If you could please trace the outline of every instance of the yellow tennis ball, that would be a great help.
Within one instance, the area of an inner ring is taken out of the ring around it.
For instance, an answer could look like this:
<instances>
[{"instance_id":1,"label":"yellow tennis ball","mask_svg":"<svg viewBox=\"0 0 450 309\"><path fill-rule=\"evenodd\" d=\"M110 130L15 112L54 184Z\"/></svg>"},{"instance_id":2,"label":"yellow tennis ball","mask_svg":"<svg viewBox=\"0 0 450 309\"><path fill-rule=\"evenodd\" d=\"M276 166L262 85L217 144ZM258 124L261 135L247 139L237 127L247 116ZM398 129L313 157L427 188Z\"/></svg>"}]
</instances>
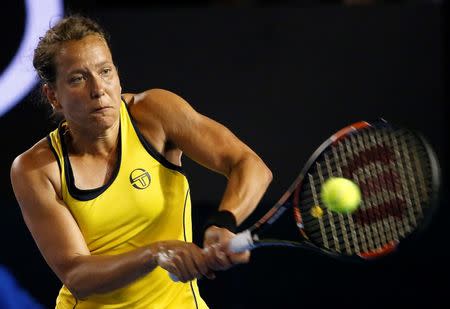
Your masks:
<instances>
[{"instance_id":1,"label":"yellow tennis ball","mask_svg":"<svg viewBox=\"0 0 450 309\"><path fill-rule=\"evenodd\" d=\"M359 188L355 183L348 179L340 177L331 177L324 182L321 189L321 198L325 206L332 211L343 213L351 213L357 209L361 202L361 192Z\"/></svg>"}]
</instances>

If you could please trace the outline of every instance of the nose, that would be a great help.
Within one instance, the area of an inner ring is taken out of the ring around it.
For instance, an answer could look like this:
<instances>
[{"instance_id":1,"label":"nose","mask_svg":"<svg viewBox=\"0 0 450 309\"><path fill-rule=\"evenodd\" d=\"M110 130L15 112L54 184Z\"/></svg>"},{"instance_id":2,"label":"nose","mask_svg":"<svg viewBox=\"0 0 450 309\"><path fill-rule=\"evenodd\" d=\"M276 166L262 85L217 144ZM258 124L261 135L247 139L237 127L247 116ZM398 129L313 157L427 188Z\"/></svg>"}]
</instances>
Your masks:
<instances>
[{"instance_id":1,"label":"nose","mask_svg":"<svg viewBox=\"0 0 450 309\"><path fill-rule=\"evenodd\" d=\"M92 76L91 81L91 98L93 99L97 99L102 97L105 93L104 83L102 79L101 78L96 76Z\"/></svg>"}]
</instances>

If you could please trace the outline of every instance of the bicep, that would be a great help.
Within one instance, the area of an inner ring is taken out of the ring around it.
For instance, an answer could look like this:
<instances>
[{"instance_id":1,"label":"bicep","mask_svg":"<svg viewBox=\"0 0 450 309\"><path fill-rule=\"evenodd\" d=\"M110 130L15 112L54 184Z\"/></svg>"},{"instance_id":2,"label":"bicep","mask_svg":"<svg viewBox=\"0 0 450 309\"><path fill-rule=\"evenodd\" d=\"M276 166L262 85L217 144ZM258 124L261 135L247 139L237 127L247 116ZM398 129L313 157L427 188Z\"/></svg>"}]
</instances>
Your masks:
<instances>
[{"instance_id":1,"label":"bicep","mask_svg":"<svg viewBox=\"0 0 450 309\"><path fill-rule=\"evenodd\" d=\"M240 163L249 158L259 160L258 156L226 127L214 120L197 112L182 98L172 92L160 89L151 89L134 97L135 99L130 109L133 116L147 138L154 139L163 144L173 144L194 161L210 169L228 177L232 169Z\"/></svg>"},{"instance_id":2,"label":"bicep","mask_svg":"<svg viewBox=\"0 0 450 309\"><path fill-rule=\"evenodd\" d=\"M227 128L221 124L201 114L193 115L194 121L187 122L184 126L183 133L172 137L186 155L203 165L209 168L225 175L229 175L231 168L237 164L246 157L255 153L240 140Z\"/></svg>"},{"instance_id":3,"label":"bicep","mask_svg":"<svg viewBox=\"0 0 450 309\"><path fill-rule=\"evenodd\" d=\"M15 195L20 207L24 220L36 243L40 251L49 265L59 278L64 282L65 277L70 270L74 258L80 255L88 255L90 254L81 232L75 220L63 202L57 195L50 181L41 173L33 169L28 169L19 163L14 163L11 172L11 179Z\"/></svg>"},{"instance_id":4,"label":"bicep","mask_svg":"<svg viewBox=\"0 0 450 309\"><path fill-rule=\"evenodd\" d=\"M169 94L162 108L164 109L162 122L167 140L171 141L189 157L195 161L212 170L228 176L231 171L232 167L249 156L253 156L257 157L255 153L227 128L218 122L208 117L197 112L183 99L174 94Z\"/></svg>"}]
</instances>

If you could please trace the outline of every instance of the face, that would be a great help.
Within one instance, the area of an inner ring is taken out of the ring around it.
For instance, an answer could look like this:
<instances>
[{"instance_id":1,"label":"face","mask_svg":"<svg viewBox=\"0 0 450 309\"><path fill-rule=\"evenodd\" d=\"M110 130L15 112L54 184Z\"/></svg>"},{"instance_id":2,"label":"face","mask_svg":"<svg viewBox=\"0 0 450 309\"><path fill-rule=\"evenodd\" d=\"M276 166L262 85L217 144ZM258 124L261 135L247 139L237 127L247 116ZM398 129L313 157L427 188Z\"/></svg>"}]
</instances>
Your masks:
<instances>
[{"instance_id":1,"label":"face","mask_svg":"<svg viewBox=\"0 0 450 309\"><path fill-rule=\"evenodd\" d=\"M56 81L53 86L46 86L44 90L53 106L57 111L62 113L72 129L90 132L94 129L104 130L118 123L121 98L121 89L118 75L112 59L111 53L105 41L98 36L90 35L82 39L65 42L57 52L55 60L57 70Z\"/></svg>"}]
</instances>

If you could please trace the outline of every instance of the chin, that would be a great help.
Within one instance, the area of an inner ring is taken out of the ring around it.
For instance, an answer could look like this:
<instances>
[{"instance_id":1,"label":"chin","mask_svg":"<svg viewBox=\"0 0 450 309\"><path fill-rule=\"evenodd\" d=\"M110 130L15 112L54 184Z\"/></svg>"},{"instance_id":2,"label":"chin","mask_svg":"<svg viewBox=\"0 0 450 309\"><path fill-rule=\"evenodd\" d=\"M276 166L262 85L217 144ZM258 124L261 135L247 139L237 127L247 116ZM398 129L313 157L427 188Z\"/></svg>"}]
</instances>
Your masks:
<instances>
[{"instance_id":1,"label":"chin","mask_svg":"<svg viewBox=\"0 0 450 309\"><path fill-rule=\"evenodd\" d=\"M109 110L111 111L103 111L98 113L94 113L93 116L93 121L96 123L98 128L108 129L109 128L115 125L119 120L119 114L115 111Z\"/></svg>"}]
</instances>

